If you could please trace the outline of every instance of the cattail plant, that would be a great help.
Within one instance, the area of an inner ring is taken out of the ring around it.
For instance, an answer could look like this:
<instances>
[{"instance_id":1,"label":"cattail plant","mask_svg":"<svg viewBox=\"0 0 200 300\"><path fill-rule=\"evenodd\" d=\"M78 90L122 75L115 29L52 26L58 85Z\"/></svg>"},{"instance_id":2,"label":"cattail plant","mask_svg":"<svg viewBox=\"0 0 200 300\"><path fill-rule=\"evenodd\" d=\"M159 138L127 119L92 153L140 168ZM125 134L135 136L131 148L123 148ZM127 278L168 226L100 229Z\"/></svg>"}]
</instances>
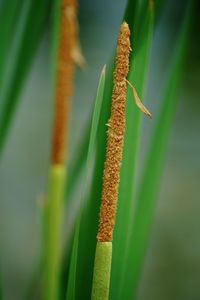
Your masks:
<instances>
[{"instance_id":1,"label":"cattail plant","mask_svg":"<svg viewBox=\"0 0 200 300\"><path fill-rule=\"evenodd\" d=\"M181 7L176 24L181 20L181 26L175 42L170 44L169 60L165 66L166 72L161 72L162 78L166 80L166 89L159 101L160 109L156 109L157 118L152 122L148 145L145 149L143 164L139 166L139 161L142 127L139 111L125 98L133 97L139 109L147 115L152 116L141 102L137 94L144 97L154 31L159 25L158 19L169 10L169 16L176 12L174 5L165 7L165 1L156 1L128 0L124 17L127 23L122 24L118 40L115 63L108 64L102 73L99 85L93 113L90 117L87 128L83 132L77 151L74 151L73 162L69 173L65 166L67 157L68 123L70 108L70 99L72 94L74 65L84 66L85 62L80 50L78 35L79 28L77 20L78 6L76 0L50 0L30 1L9 0L1 1L0 10L0 127L0 158L5 159L2 155L11 125L15 123L14 116L19 106L19 95L39 44L50 12L53 7L53 20L52 24L53 40L52 46L54 71L53 82L55 103L47 201L43 207L42 222L44 231L42 253L42 264L36 266L37 273L32 274L25 297L21 296L22 289L12 291L18 299L30 299L59 300L90 299L92 290L92 300L123 299L136 299L143 265L156 204L169 136L178 98L176 96L184 65L184 52L191 44L191 35L190 24L194 22L196 1L186 1ZM68 207L68 213L72 212L76 218L76 228L72 246L68 238L62 257L67 258L61 261L61 243L63 199L69 197L70 192L77 195L76 188L80 182L80 174L83 179L83 190L89 193L81 193L82 201L76 197L74 204L80 214L74 214L74 205ZM12 156L17 158L21 166L18 148L13 147L17 144L23 151L26 138L20 143L25 134L20 130L20 138L12 139L7 146ZM0 282L0 299L9 297L10 291L3 290L9 285L5 281L6 277L3 273ZM14 176L7 176L10 171L3 163L2 176L6 175L10 187ZM42 266L42 297L38 297L38 286L40 289L40 274ZM153 47L155 57L162 57L157 48ZM98 232L97 226L100 201L102 199ZM130 58L130 36L134 52ZM35 127L41 128L40 120L36 118ZM7 262L3 263L0 273L4 272ZM67 192L64 196L64 183L67 182ZM24 122L28 115L24 114L25 119L20 117L20 122ZM136 178L138 168L142 175ZM35 175L31 167L31 178ZM154 63L150 75L154 73ZM4 198L5 188L0 198ZM12 131L16 133L18 126ZM162 62L156 59L156 64ZM24 181L21 186L27 186ZM6 241L1 244L6 247ZM81 172L85 163L85 170ZM89 90L93 89L90 83ZM96 255L94 259L96 245Z\"/></svg>"},{"instance_id":2,"label":"cattail plant","mask_svg":"<svg viewBox=\"0 0 200 300\"><path fill-rule=\"evenodd\" d=\"M66 143L67 131L70 107L70 99L72 92L72 83L73 77L74 61L83 64L83 59L81 53L80 55L78 40L77 38L78 28L76 17L77 11L77 5L75 0L63 0L61 4L60 11L59 43L58 45L57 54L55 90L55 113L53 129L52 148L49 176L49 187L46 206L46 218L44 244L44 300L54 300L58 299L58 291L61 249L61 232L64 189L65 177Z\"/></svg>"},{"instance_id":3,"label":"cattail plant","mask_svg":"<svg viewBox=\"0 0 200 300\"><path fill-rule=\"evenodd\" d=\"M115 221L118 197L118 191L120 176L120 169L121 165L125 130L125 116L127 83L131 86L136 104L146 115L151 116L150 112L147 110L141 102L137 94L135 89L130 82L126 80L129 68L130 40L130 32L128 24L125 21L121 26L117 44L116 57L116 64L114 74L113 88L112 97L111 116L107 124L108 128L107 138L106 157L104 168L102 193L98 232L97 237L96 253L95 257L94 268L92 294L92 300L106 300L109 296L109 287L112 256L112 245L113 233Z\"/></svg>"}]
</instances>

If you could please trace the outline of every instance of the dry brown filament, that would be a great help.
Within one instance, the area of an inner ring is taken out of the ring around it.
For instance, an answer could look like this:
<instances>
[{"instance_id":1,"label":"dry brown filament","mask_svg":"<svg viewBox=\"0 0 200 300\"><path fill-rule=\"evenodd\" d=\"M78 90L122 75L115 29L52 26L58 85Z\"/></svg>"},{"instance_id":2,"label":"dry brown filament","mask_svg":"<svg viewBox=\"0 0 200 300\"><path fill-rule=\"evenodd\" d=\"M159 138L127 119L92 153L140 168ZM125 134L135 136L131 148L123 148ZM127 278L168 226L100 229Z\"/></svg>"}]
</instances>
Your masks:
<instances>
[{"instance_id":1,"label":"dry brown filament","mask_svg":"<svg viewBox=\"0 0 200 300\"><path fill-rule=\"evenodd\" d=\"M117 204L120 169L121 165L125 128L125 117L126 95L126 78L129 68L130 39L130 32L128 24L125 21L121 26L117 44L116 57L116 64L114 73L114 77L112 99L111 116L108 122L108 132L106 154L106 158L104 166L103 184L100 214L99 230L98 232L97 239L102 242L112 241L115 219Z\"/></svg>"},{"instance_id":2,"label":"dry brown filament","mask_svg":"<svg viewBox=\"0 0 200 300\"><path fill-rule=\"evenodd\" d=\"M130 82L131 81L126 80L129 85L131 88L135 102L137 106L141 111L142 112L147 116L151 118L152 118L152 114L149 111L142 103L137 93L135 88L134 87Z\"/></svg>"}]
</instances>

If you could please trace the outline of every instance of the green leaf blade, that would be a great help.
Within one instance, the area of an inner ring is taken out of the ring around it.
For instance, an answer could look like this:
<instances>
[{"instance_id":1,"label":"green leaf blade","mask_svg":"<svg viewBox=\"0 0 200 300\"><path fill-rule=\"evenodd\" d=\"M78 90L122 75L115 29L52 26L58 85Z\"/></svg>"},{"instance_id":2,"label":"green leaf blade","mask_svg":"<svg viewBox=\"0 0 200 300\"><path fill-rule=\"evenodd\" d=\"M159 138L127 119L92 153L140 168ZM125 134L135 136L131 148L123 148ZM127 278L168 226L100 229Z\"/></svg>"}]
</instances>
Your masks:
<instances>
[{"instance_id":1,"label":"green leaf blade","mask_svg":"<svg viewBox=\"0 0 200 300\"><path fill-rule=\"evenodd\" d=\"M97 133L102 106L105 83L106 70L104 66L99 81L93 114L90 132L88 149L87 153L86 168L84 174L85 174L84 179L84 184L82 194L85 199L88 182L90 168L91 163L95 150ZM78 253L78 247L80 247L79 242L79 231L81 230L80 225L80 218L79 216L76 225L75 236L73 242L73 246L70 263L70 267L68 280L66 300L74 300L76 297L76 284L75 284L77 276L77 260L79 260Z\"/></svg>"},{"instance_id":2,"label":"green leaf blade","mask_svg":"<svg viewBox=\"0 0 200 300\"><path fill-rule=\"evenodd\" d=\"M0 95L3 106L1 110L0 121L0 153L2 152L5 140L15 111L18 104L19 96L20 91L28 70L33 60L34 55L40 40L40 38L44 28L44 21L48 11L50 0L43 0L39 2L33 1L25 1L23 7L22 7L25 11L23 17L24 19L21 27L21 22L16 28L17 32L12 33L17 35L18 37L16 40L15 50L12 59L12 63L10 73L3 85L4 87L3 92L4 93Z\"/></svg>"},{"instance_id":3,"label":"green leaf blade","mask_svg":"<svg viewBox=\"0 0 200 300\"><path fill-rule=\"evenodd\" d=\"M124 284L123 289L123 293L127 299L136 299L136 295L142 266L144 258L145 251L148 241L155 205L156 196L162 171L168 138L176 105L176 97L178 86L180 80L181 68L183 60L183 55L186 44L187 34L189 22L189 16L188 13L182 27L180 36L177 45L172 64L162 107L155 129L152 140L140 187L137 199L137 202L131 227L132 228L130 238L128 249L127 259L125 267L126 273L131 277Z\"/></svg>"},{"instance_id":4,"label":"green leaf blade","mask_svg":"<svg viewBox=\"0 0 200 300\"><path fill-rule=\"evenodd\" d=\"M123 281L126 280L126 275L124 265L126 258L129 237L128 233L132 219L133 203L133 194L135 187L135 179L137 155L140 138L141 124L141 113L137 107L133 103L131 91L128 86L126 113L126 130L124 147L122 165L120 175L119 198L116 224L113 243L113 265L111 279L111 295L116 299L121 299L123 296L122 291ZM151 46L153 27L153 11L146 7L146 14L140 35L133 45L133 52L131 62L130 72L128 78L135 87L140 97L143 99L145 83L147 75L149 62L149 57ZM134 23L130 28L134 28ZM136 55L134 52L136 46Z\"/></svg>"},{"instance_id":5,"label":"green leaf blade","mask_svg":"<svg viewBox=\"0 0 200 300\"><path fill-rule=\"evenodd\" d=\"M96 243L96 237L98 225L98 217L100 205L101 192L102 184L103 168L104 164L106 143L106 124L110 114L110 108L112 88L113 66L112 64L107 67L106 72L106 79L101 112L98 127L97 133L96 148L95 160L93 172L89 194L82 217L81 221L79 241L79 247L77 269L77 285L76 289L77 295L77 299L89 299L91 296L91 292L93 271L93 267ZM81 279L84 278L84 281Z\"/></svg>"}]
</instances>

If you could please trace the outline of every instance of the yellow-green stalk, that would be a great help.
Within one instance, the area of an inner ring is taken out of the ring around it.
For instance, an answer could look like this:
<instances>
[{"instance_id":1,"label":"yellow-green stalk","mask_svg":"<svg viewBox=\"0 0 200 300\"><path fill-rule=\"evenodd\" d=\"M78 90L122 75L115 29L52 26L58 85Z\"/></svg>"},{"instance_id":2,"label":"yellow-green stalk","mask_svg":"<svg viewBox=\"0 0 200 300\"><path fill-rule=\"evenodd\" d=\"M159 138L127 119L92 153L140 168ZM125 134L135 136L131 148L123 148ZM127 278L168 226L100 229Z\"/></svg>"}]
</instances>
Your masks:
<instances>
[{"instance_id":1,"label":"yellow-green stalk","mask_svg":"<svg viewBox=\"0 0 200 300\"><path fill-rule=\"evenodd\" d=\"M60 165L52 165L49 172L48 191L48 196L46 205L45 210L45 228L44 235L45 233L44 242L44 273L43 298L46 300L58 300L59 283L60 260L61 250L61 239L62 217L62 210L63 196L65 177L65 167Z\"/></svg>"},{"instance_id":2,"label":"yellow-green stalk","mask_svg":"<svg viewBox=\"0 0 200 300\"><path fill-rule=\"evenodd\" d=\"M49 176L47 200L45 208L44 249L44 254L43 299L46 300L55 300L59 299L59 283L61 251L62 214L63 206L64 187L66 172L65 168L67 132L70 106L70 99L72 91L72 82L73 76L74 60L80 61L80 53L78 57L77 26L77 22L76 18L77 10L77 5L75 0L62 0L60 4L60 15L59 36L59 40L57 52L55 91L55 112L53 128L52 147Z\"/></svg>"},{"instance_id":3,"label":"yellow-green stalk","mask_svg":"<svg viewBox=\"0 0 200 300\"><path fill-rule=\"evenodd\" d=\"M92 299L95 300L105 300L109 298L109 294L110 276L111 271L112 251L112 242L103 242L97 241L95 257L94 268L93 280L92 295Z\"/></svg>"}]
</instances>

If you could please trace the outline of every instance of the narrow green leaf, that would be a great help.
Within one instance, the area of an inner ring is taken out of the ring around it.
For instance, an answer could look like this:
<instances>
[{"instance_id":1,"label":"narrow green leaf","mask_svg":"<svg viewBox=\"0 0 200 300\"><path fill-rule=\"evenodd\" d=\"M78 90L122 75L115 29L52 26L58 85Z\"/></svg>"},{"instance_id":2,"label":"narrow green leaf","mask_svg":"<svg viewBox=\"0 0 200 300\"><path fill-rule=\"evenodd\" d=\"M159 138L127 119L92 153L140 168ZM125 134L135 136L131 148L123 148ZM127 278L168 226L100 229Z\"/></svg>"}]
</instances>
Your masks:
<instances>
[{"instance_id":1,"label":"narrow green leaf","mask_svg":"<svg viewBox=\"0 0 200 300\"><path fill-rule=\"evenodd\" d=\"M102 180L103 168L105 155L106 135L106 125L110 112L110 106L112 87L112 82L113 70L112 66L107 67L105 87L103 98L102 108L98 126L96 146L96 152L94 168L92 178L91 187L89 192L89 196L84 210L81 218L81 222L79 240L78 258L77 267L77 282L76 291L77 299L90 299L91 293L93 270L94 257L96 244L96 238L98 222L98 215L99 211L100 203Z\"/></svg>"},{"instance_id":2,"label":"narrow green leaf","mask_svg":"<svg viewBox=\"0 0 200 300\"><path fill-rule=\"evenodd\" d=\"M17 13L20 8L19 3L20 5L20 0L10 0L2 2L2 6L0 12L0 43L1 47L0 52L0 85L2 88L2 80L4 76L4 68L6 61L6 57L10 48L11 42L13 38L13 32L16 25L19 14Z\"/></svg>"},{"instance_id":3,"label":"narrow green leaf","mask_svg":"<svg viewBox=\"0 0 200 300\"><path fill-rule=\"evenodd\" d=\"M93 114L91 127L90 134L89 144L88 148L86 166L86 174L87 174L86 178L88 178L88 174L90 165L92 160L93 154L94 156L94 151L96 142L96 138L99 122L100 115L102 106L103 98L105 83L105 71L106 73L105 65L102 71L98 87L97 91L97 95L96 97L94 110Z\"/></svg>"},{"instance_id":4,"label":"narrow green leaf","mask_svg":"<svg viewBox=\"0 0 200 300\"><path fill-rule=\"evenodd\" d=\"M87 187L89 177L89 173L91 165L91 163L95 150L97 130L98 129L99 121L102 105L103 97L105 82L105 67L104 67L101 74L97 91L94 110L92 120L91 128L90 133L89 144L87 153L86 170L85 168L84 185L82 195L83 195L83 199L85 198ZM75 291L76 272L77 266L78 245L78 241L80 225L80 217L79 217L77 222L76 229L75 237L74 237L72 253L71 257L69 275L67 289L67 293L66 300L74 300L76 292Z\"/></svg>"},{"instance_id":5,"label":"narrow green leaf","mask_svg":"<svg viewBox=\"0 0 200 300\"><path fill-rule=\"evenodd\" d=\"M141 123L141 118L142 114L134 104L129 86L128 89L127 93L126 116L126 129L122 165L120 175L119 197L116 223L113 242L113 264L111 278L111 294L114 299L121 299L124 297L121 293L123 280L126 280L127 276L124 269L124 264L126 259L126 255L128 244L128 233L132 219L133 195L135 187L136 158L140 139ZM149 61L149 56L151 48L153 25L153 12L152 7L146 6L146 14L140 26L133 24L131 26L134 30L130 33L136 38L134 40L130 71L128 78L130 82L134 85L141 99L143 98L144 94L145 80L147 76ZM134 29L135 27L141 27L140 36ZM137 53L135 55L135 48L137 49ZM139 17L138 20L142 20Z\"/></svg>"},{"instance_id":6,"label":"narrow green leaf","mask_svg":"<svg viewBox=\"0 0 200 300\"><path fill-rule=\"evenodd\" d=\"M14 34L18 37L14 38L15 45L12 49L13 53L9 59L6 60L10 63L9 76L6 76L6 82L4 82L3 94L1 94L1 100L3 104L3 107L1 111L0 122L0 152L2 152L3 147L6 136L14 113L18 103L19 95L22 85L32 61L36 50L40 40L40 38L44 28L44 20L47 15L50 2L50 0L41 0L40 2L34 1L25 1L21 11L25 10L22 16L22 20L18 19L19 23ZM10 58L12 62L12 65L9 60ZM19 19L21 16L19 14Z\"/></svg>"},{"instance_id":7,"label":"narrow green leaf","mask_svg":"<svg viewBox=\"0 0 200 300\"><path fill-rule=\"evenodd\" d=\"M6 33L12 35L5 37L3 42L5 42L3 49L4 50L1 54L4 60L1 66L2 68L0 72L0 82L1 86L0 93L1 102L0 121L3 116L3 110L5 106L6 102L6 97L9 91L10 86L10 82L12 78L12 73L15 66L16 58L19 54L20 48L24 33L31 5L31 2L22 0L21 6L20 15L15 11L13 18L12 23L13 28L10 28L10 32L7 31ZM8 15L11 7L7 7Z\"/></svg>"},{"instance_id":8,"label":"narrow green leaf","mask_svg":"<svg viewBox=\"0 0 200 300\"><path fill-rule=\"evenodd\" d=\"M169 79L166 90L162 107L155 129L152 139L151 145L140 186L134 217L130 228L132 228L125 267L126 278L124 277L123 285L121 294L126 299L136 299L136 295L140 273L148 240L155 204L156 196L159 184L159 180L161 176L164 159L164 155L166 151L166 146L176 106L176 95L178 86L180 79L183 56L186 44L189 21L189 12L184 21L175 51L171 68Z\"/></svg>"},{"instance_id":9,"label":"narrow green leaf","mask_svg":"<svg viewBox=\"0 0 200 300\"><path fill-rule=\"evenodd\" d=\"M79 225L80 227L79 219L76 225L74 237L73 241L73 245L72 250L70 262L69 274L67 288L66 300L74 300L75 298L76 277L77 259L78 249L79 231Z\"/></svg>"},{"instance_id":10,"label":"narrow green leaf","mask_svg":"<svg viewBox=\"0 0 200 300\"><path fill-rule=\"evenodd\" d=\"M0 274L0 300L3 300L3 292L2 279L2 274Z\"/></svg>"}]
</instances>

